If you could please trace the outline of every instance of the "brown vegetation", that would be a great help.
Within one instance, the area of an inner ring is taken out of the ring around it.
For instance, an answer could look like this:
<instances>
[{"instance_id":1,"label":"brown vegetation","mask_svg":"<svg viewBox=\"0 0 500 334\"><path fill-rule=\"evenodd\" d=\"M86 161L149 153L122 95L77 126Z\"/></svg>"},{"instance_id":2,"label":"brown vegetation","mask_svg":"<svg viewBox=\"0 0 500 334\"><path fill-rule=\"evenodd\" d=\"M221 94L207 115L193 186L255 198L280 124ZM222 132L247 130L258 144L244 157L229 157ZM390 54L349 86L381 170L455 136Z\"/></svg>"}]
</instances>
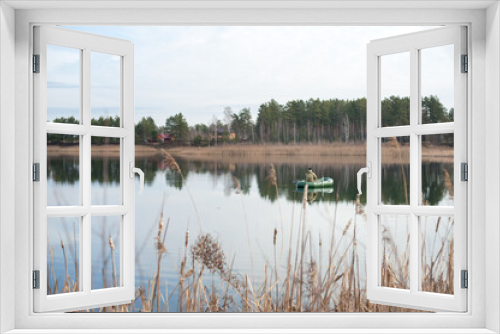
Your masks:
<instances>
[{"instance_id":1,"label":"brown vegetation","mask_svg":"<svg viewBox=\"0 0 500 334\"><path fill-rule=\"evenodd\" d=\"M322 161L324 160L333 163L344 163L362 161L366 161L366 144L357 144L331 143L333 144L320 144L282 145L278 144L272 145L229 145L206 147L201 148L195 147L178 147L167 150L174 156L193 159L206 160L241 160L245 161L249 160L253 162L262 160L266 161L279 161L283 160L296 161L303 159L310 161L312 156L316 160ZM426 145L422 147L422 159L431 161L442 162L453 162L453 148L448 146L432 145ZM391 162L393 159L395 163L400 161L400 155L407 160L409 156L409 145L400 145L397 147L389 142L383 144L384 161ZM343 159L331 159L340 157Z\"/></svg>"},{"instance_id":2,"label":"brown vegetation","mask_svg":"<svg viewBox=\"0 0 500 334\"><path fill-rule=\"evenodd\" d=\"M317 163L341 164L354 164L366 162L366 145L362 143L349 144L341 143L333 143L331 144L310 144L288 145L275 144L269 145L223 145L207 147L201 147L181 146L168 149L169 154L175 157L204 161L215 161L265 163L310 162L312 156ZM453 162L453 148L448 146L432 145L423 145L422 150L422 157L423 161L444 162ZM409 145L402 145L398 148L389 142L383 144L384 163L398 163L401 155L407 162L409 154ZM61 156L72 156L80 154L78 145L69 146L47 145L47 154L52 157ZM92 150L92 156L104 156L119 157L120 151L120 145L93 145ZM159 146L135 145L135 157L144 157L162 155L165 150Z\"/></svg>"},{"instance_id":3,"label":"brown vegetation","mask_svg":"<svg viewBox=\"0 0 500 334\"><path fill-rule=\"evenodd\" d=\"M58 145L47 145L47 155L50 157L75 156L79 156L79 145L66 145L62 146ZM108 145L92 145L92 156L120 157L120 145L115 145L112 144ZM156 147L144 145L135 145L135 153L136 157L146 157L158 155L160 153Z\"/></svg>"}]
</instances>

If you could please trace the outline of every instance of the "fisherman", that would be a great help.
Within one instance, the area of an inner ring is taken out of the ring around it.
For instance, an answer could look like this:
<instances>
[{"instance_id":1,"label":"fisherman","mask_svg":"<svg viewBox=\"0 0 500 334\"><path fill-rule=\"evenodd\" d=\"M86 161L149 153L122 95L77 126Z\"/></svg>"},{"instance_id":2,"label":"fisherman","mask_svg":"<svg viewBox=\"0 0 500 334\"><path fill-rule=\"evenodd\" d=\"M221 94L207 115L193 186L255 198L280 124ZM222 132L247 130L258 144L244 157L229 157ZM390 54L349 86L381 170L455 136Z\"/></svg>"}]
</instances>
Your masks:
<instances>
[{"instance_id":1,"label":"fisherman","mask_svg":"<svg viewBox=\"0 0 500 334\"><path fill-rule=\"evenodd\" d=\"M309 167L306 173L306 182L316 182L318 179L317 175L313 172L311 167Z\"/></svg>"}]
</instances>

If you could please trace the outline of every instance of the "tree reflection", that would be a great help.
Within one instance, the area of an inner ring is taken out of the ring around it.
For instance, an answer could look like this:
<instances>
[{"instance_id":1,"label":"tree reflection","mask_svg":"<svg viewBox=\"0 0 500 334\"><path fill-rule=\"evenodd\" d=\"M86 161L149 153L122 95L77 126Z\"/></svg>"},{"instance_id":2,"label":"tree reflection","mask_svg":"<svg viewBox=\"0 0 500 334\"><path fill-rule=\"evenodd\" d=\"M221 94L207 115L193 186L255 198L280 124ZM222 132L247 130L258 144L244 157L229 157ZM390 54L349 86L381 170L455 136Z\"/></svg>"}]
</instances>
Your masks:
<instances>
[{"instance_id":1,"label":"tree reflection","mask_svg":"<svg viewBox=\"0 0 500 334\"><path fill-rule=\"evenodd\" d=\"M47 162L47 179L51 179L58 183L64 183L73 185L79 181L79 157L65 157L59 158L48 157Z\"/></svg>"},{"instance_id":2,"label":"tree reflection","mask_svg":"<svg viewBox=\"0 0 500 334\"><path fill-rule=\"evenodd\" d=\"M356 172L363 166L359 164L331 165L324 164L284 163L274 163L276 170L279 195L289 201L301 201L303 196L297 193L294 181L304 179L308 167L312 167L319 177L326 176L334 178L334 191L330 193L326 191L319 194L311 204L334 201L338 191L339 201L353 201L356 197L357 193ZM255 163L244 163L188 160L179 158L177 161L184 176L184 182L189 182L191 174L206 175L211 178L214 186L223 181L224 188L235 187L232 183L233 177L237 179L242 194L249 194L251 189L255 187L260 197L273 202L277 200L275 187L266 181L269 164ZM447 163L429 162L422 165L422 199L430 205L436 205L448 194L443 177L443 170L447 170L449 175L453 176L453 163ZM136 159L136 166L142 169L145 174L145 187L152 186L158 174L164 174L166 186L181 190L184 186L181 176L164 165L161 157L141 157ZM382 196L386 204L401 205L405 204L404 186L402 181L402 167L398 164L384 165L384 172L382 176ZM48 158L47 178L59 183L68 183L73 184L79 180L79 168L78 157L59 156ZM93 157L92 161L91 182L120 185L120 163L119 158L107 157ZM364 191L360 202L366 203L366 195ZM406 165L405 175L409 175L409 169ZM234 193L226 190L226 194L230 196ZM363 179L363 190L367 182Z\"/></svg>"}]
</instances>

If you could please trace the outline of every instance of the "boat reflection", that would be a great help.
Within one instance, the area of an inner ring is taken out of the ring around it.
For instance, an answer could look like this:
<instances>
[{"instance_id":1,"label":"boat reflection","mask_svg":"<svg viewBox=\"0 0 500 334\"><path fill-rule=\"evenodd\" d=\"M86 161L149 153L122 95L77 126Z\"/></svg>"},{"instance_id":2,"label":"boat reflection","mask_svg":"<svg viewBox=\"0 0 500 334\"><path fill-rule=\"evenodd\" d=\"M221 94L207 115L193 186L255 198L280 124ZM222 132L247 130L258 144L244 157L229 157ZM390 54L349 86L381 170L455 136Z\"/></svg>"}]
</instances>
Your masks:
<instances>
[{"instance_id":1,"label":"boat reflection","mask_svg":"<svg viewBox=\"0 0 500 334\"><path fill-rule=\"evenodd\" d=\"M334 189L332 188L334 187L330 187L326 188L308 188L306 196L306 199L309 204L312 204L314 201L320 197L325 197L325 195L333 194ZM304 194L305 190L305 188L297 188L296 187L295 192L302 194Z\"/></svg>"}]
</instances>

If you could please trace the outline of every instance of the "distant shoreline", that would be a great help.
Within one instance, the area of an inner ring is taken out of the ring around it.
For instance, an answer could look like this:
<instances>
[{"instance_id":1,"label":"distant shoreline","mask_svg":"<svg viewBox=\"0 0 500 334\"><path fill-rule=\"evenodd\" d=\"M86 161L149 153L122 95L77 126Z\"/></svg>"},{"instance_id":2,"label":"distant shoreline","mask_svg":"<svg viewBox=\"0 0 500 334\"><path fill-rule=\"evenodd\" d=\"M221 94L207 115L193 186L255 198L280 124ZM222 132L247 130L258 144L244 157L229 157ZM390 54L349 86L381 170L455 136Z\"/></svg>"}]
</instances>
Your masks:
<instances>
[{"instance_id":1,"label":"distant shoreline","mask_svg":"<svg viewBox=\"0 0 500 334\"><path fill-rule=\"evenodd\" d=\"M47 145L47 155L51 157L64 156L77 156L79 153L79 145ZM118 157L120 154L120 145L92 145L92 156L101 156ZM159 154L159 150L155 147L143 145L135 145L135 155L141 157L147 157L154 156Z\"/></svg>"},{"instance_id":2,"label":"distant shoreline","mask_svg":"<svg viewBox=\"0 0 500 334\"><path fill-rule=\"evenodd\" d=\"M248 145L244 144L234 145L224 145L205 147L168 147L156 145L135 145L135 157L151 157L161 155L160 149L164 149L177 158L204 161L220 161L253 162L257 163L268 162L287 162L291 163L310 162L311 158L320 163L364 163L366 159L366 147L365 143L344 144L340 143L330 144L309 144L287 145L278 144L258 145ZM425 146L422 151L422 160L428 161L449 163L453 162L453 148L448 146ZM387 163L396 163L409 161L409 145L404 145L398 148L384 143L383 148L383 161ZM49 157L66 156L78 156L79 149L77 145L68 146L48 145L47 152ZM97 145L92 147L94 156L118 157L120 153L120 145Z\"/></svg>"},{"instance_id":3,"label":"distant shoreline","mask_svg":"<svg viewBox=\"0 0 500 334\"><path fill-rule=\"evenodd\" d=\"M260 145L224 145L216 147L179 147L168 149L167 150L171 155L177 158L207 161L227 161L250 162L287 162L304 163L313 161L318 163L341 164L366 163L366 143L360 143L347 144L339 143L332 143L330 144L309 144L287 145L278 144ZM452 147L446 146L435 146L429 145L422 148L422 160L436 162L449 163L453 163L454 152ZM397 148L389 144L383 144L383 163L394 163L409 162L409 145L404 145Z\"/></svg>"}]
</instances>

